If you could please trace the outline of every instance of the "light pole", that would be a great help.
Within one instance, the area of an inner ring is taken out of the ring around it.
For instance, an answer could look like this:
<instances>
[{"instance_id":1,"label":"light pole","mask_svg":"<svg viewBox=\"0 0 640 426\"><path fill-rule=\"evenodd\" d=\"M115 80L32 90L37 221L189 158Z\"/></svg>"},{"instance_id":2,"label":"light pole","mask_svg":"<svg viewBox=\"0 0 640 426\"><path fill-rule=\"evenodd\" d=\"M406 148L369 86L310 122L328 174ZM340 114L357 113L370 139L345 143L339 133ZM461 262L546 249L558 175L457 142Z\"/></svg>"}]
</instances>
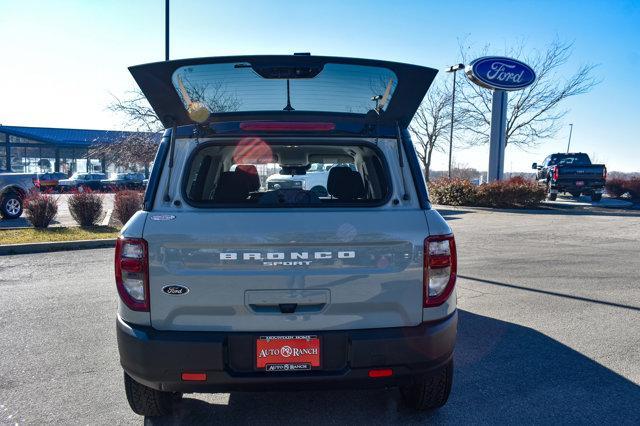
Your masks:
<instances>
[{"instance_id":1,"label":"light pole","mask_svg":"<svg viewBox=\"0 0 640 426\"><path fill-rule=\"evenodd\" d=\"M451 178L452 166L452 158L453 138L454 116L455 99L456 81L456 72L460 70L464 69L465 65L461 63L454 65L450 66L445 72L453 73L453 84L452 97L451 112L450 135L449 157L448 168L448 177Z\"/></svg>"},{"instance_id":2,"label":"light pole","mask_svg":"<svg viewBox=\"0 0 640 426\"><path fill-rule=\"evenodd\" d=\"M567 153L569 153L571 140L573 125L574 124L569 124L570 128L570 132L569 136L567 149Z\"/></svg>"},{"instance_id":3,"label":"light pole","mask_svg":"<svg viewBox=\"0 0 640 426\"><path fill-rule=\"evenodd\" d=\"M170 0L165 0L165 61L169 61L169 6Z\"/></svg>"}]
</instances>

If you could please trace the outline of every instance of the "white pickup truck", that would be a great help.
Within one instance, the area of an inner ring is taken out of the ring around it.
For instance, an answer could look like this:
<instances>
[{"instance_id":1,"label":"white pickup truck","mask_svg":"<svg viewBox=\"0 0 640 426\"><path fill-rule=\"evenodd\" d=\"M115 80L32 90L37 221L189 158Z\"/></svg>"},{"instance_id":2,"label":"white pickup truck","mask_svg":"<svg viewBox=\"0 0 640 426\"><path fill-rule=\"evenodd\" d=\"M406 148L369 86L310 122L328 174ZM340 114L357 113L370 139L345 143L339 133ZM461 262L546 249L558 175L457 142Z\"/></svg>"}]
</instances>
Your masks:
<instances>
[{"instance_id":1,"label":"white pickup truck","mask_svg":"<svg viewBox=\"0 0 640 426\"><path fill-rule=\"evenodd\" d=\"M348 166L354 170L356 168L351 164L331 164L313 163L304 175L294 174L283 174L283 171L277 174L272 175L267 178L267 189L272 190L292 188L297 188L311 191L319 197L324 197L328 196L327 187L327 183L330 169L335 166Z\"/></svg>"}]
</instances>

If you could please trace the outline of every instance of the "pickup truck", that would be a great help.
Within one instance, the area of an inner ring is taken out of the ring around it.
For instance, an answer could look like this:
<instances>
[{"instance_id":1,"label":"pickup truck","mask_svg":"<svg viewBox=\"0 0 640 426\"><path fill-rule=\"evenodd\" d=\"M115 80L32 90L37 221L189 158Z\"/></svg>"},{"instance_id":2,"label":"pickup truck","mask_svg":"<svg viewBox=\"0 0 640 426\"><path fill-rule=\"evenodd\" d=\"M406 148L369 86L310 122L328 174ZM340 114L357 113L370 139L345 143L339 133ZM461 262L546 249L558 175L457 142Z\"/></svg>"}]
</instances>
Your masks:
<instances>
[{"instance_id":1,"label":"pickup truck","mask_svg":"<svg viewBox=\"0 0 640 426\"><path fill-rule=\"evenodd\" d=\"M346 166L355 171L355 166L352 164L329 164L313 163L304 175L287 174L282 171L280 173L272 175L267 178L267 188L270 190L284 188L301 188L305 190L309 190L320 197L325 197L329 196L327 189L327 183L330 171L333 167L342 166Z\"/></svg>"},{"instance_id":2,"label":"pickup truck","mask_svg":"<svg viewBox=\"0 0 640 426\"><path fill-rule=\"evenodd\" d=\"M15 219L21 216L23 209L23 200L28 192L36 188L35 183L37 179L37 175L33 173L0 173L0 215L5 219Z\"/></svg>"},{"instance_id":3,"label":"pickup truck","mask_svg":"<svg viewBox=\"0 0 640 426\"><path fill-rule=\"evenodd\" d=\"M592 164L588 155L584 153L557 153L548 156L541 164L533 163L531 168L537 170L537 180L539 185L544 186L547 190L547 199L551 201L555 200L560 192L569 193L576 198L582 194L590 196L593 202L600 202L604 190L607 172L605 164Z\"/></svg>"}]
</instances>

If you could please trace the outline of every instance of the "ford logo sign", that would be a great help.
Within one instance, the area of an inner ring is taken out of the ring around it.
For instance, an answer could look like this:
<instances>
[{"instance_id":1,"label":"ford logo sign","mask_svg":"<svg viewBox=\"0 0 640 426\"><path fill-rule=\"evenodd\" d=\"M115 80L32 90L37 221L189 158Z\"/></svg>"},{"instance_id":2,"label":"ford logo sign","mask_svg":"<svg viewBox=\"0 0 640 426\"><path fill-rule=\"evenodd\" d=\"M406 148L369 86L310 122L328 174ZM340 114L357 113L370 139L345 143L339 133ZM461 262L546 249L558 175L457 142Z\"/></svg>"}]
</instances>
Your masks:
<instances>
[{"instance_id":1,"label":"ford logo sign","mask_svg":"<svg viewBox=\"0 0 640 426\"><path fill-rule=\"evenodd\" d=\"M162 291L167 294L176 296L188 294L189 290L186 286L178 285L167 285L162 288Z\"/></svg>"},{"instance_id":2,"label":"ford logo sign","mask_svg":"<svg viewBox=\"0 0 640 426\"><path fill-rule=\"evenodd\" d=\"M468 78L473 82L483 87L491 89L508 90L517 90L522 89L530 85L535 81L536 77L535 71L528 65L517 60L505 57L495 57L482 57L474 60L467 66L465 72Z\"/></svg>"}]
</instances>

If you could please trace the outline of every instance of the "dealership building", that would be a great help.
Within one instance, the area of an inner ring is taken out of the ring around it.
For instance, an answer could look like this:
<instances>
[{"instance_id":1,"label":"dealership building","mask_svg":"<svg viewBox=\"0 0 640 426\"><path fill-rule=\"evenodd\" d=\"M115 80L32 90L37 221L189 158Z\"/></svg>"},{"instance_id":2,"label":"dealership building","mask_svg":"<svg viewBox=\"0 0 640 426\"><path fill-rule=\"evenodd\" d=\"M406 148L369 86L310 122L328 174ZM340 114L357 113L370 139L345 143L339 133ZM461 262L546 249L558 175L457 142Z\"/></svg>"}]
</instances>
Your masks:
<instances>
[{"instance_id":1,"label":"dealership building","mask_svg":"<svg viewBox=\"0 0 640 426\"><path fill-rule=\"evenodd\" d=\"M59 172L70 174L77 172L101 172L116 171L107 163L105 158L91 158L89 147L97 145L115 143L133 137L145 136L160 141L162 135L151 133L78 129L8 126L0 125L0 171L32 173Z\"/></svg>"}]
</instances>

